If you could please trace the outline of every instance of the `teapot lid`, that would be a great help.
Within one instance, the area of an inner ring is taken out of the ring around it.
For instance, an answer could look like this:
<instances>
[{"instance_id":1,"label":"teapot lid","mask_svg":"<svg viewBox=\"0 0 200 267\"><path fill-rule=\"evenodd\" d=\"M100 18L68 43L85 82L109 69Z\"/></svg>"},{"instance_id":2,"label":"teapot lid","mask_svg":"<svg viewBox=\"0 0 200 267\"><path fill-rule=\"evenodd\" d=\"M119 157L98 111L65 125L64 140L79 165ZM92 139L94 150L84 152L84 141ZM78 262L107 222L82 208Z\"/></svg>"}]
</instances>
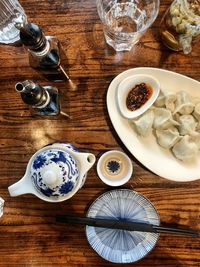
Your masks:
<instances>
[{"instance_id":1,"label":"teapot lid","mask_svg":"<svg viewBox=\"0 0 200 267\"><path fill-rule=\"evenodd\" d=\"M31 179L34 186L36 190L47 197L54 198L59 198L65 196L69 193L75 188L78 181L79 175L79 170L78 165L74 157L66 151L55 148L51 148L43 151L40 153L35 155L31 163L30 169L31 173Z\"/></svg>"}]
</instances>

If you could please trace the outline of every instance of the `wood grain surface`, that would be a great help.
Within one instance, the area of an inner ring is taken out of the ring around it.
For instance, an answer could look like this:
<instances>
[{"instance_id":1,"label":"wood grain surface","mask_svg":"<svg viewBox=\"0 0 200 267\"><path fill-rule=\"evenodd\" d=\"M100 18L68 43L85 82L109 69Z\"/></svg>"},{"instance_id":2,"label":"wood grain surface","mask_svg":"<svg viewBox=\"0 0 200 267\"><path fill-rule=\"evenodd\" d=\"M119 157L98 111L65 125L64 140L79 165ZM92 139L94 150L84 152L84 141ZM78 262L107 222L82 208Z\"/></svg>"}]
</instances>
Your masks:
<instances>
[{"instance_id":1,"label":"wood grain surface","mask_svg":"<svg viewBox=\"0 0 200 267\"><path fill-rule=\"evenodd\" d=\"M97 255L88 244L83 226L74 226L55 224L55 214L70 214L85 215L90 204L102 193L113 188L103 184L97 176L96 165L90 170L84 187L70 200L56 204L47 203L31 195L25 195L13 198L9 196L7 188L23 176L29 159L35 152L43 146L58 140L72 143L81 150L94 153L98 159L102 153L111 149L118 149L126 152L132 161L134 169L134 177L122 188L128 188L138 191L150 199L158 211L163 224L182 225L195 228L200 230L200 180L188 183L178 183L166 180L150 172L135 159L123 145L115 132L108 115L106 105L106 95L107 89L112 79L121 72L134 67L156 67L173 71L183 74L200 81L200 47L198 42L194 43L193 52L189 55L170 51L161 44L158 32L160 20L170 3L170 0L162 0L159 15L152 27L147 31L140 41L130 52L118 53L105 44L101 24L96 10L95 1L91 0L20 0L30 21L39 24L43 29L46 35L56 35L61 42L67 57L67 71L73 81L77 85L78 89L74 91L69 85L64 83L56 84L62 95L62 110L70 114L71 119L61 116L50 118L43 118L31 116L29 108L22 102L19 94L14 90L15 83L27 79L46 85L52 84L44 79L42 75L29 67L27 50L21 46L14 46L0 45L0 144L0 196L5 199L4 215L0 219L0 267L18 266L37 267L42 266L74 267L78 266L99 267L117 265L106 261ZM120 266L161 267L200 267L200 239L181 237L161 234L156 247L146 258L134 264L125 264Z\"/></svg>"}]
</instances>

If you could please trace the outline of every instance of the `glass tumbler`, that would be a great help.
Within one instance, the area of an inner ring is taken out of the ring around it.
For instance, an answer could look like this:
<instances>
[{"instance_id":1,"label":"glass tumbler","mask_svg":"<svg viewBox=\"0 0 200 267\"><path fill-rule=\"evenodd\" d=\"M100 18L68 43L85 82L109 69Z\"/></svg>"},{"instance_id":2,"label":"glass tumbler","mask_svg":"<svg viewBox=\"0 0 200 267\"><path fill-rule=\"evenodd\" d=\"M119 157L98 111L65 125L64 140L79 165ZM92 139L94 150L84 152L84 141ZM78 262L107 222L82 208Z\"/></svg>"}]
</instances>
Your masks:
<instances>
[{"instance_id":1,"label":"glass tumbler","mask_svg":"<svg viewBox=\"0 0 200 267\"><path fill-rule=\"evenodd\" d=\"M103 25L103 29L105 38L107 43L111 46L117 51L128 51L138 42L140 38L151 25L155 20L158 14L160 2L159 0L96 0L97 9L98 13Z\"/></svg>"},{"instance_id":2,"label":"glass tumbler","mask_svg":"<svg viewBox=\"0 0 200 267\"><path fill-rule=\"evenodd\" d=\"M15 26L16 23L21 23L26 22L27 19L25 13L23 9L17 0L0 0L0 43L11 44L9 43L14 43L19 40L19 31Z\"/></svg>"}]
</instances>

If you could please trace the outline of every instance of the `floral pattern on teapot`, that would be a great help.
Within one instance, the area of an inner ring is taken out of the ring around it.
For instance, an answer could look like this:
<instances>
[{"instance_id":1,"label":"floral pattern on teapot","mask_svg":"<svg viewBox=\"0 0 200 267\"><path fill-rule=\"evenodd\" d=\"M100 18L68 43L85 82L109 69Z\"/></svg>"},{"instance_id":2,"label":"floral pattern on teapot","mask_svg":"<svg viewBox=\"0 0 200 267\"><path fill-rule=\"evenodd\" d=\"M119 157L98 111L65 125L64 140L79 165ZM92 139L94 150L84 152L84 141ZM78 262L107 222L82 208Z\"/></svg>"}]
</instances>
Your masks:
<instances>
[{"instance_id":1,"label":"floral pattern on teapot","mask_svg":"<svg viewBox=\"0 0 200 267\"><path fill-rule=\"evenodd\" d=\"M31 179L36 189L41 193L48 197L60 197L65 195L73 190L79 177L79 171L76 160L68 153L57 149L52 148L40 154L33 160L31 168ZM45 175L47 179L43 179Z\"/></svg>"}]
</instances>

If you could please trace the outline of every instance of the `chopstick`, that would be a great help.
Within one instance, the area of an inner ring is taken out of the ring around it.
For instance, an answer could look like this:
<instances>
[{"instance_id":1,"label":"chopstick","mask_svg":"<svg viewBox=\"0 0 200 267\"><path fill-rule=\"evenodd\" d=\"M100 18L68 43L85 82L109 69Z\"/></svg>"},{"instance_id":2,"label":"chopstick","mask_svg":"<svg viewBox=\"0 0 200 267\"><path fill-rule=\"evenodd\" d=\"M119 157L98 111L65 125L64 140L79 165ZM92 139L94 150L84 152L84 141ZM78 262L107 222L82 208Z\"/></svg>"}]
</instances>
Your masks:
<instances>
[{"instance_id":1,"label":"chopstick","mask_svg":"<svg viewBox=\"0 0 200 267\"><path fill-rule=\"evenodd\" d=\"M185 229L174 227L168 226L170 227L161 226L145 223L128 221L124 220L115 220L98 218L84 217L69 216L63 215L60 215L56 216L56 221L59 222L70 224L78 224L91 226L95 227L99 227L113 229L118 229L132 231L148 232L153 233L167 233L195 237L199 237L198 231L194 229Z\"/></svg>"}]
</instances>

